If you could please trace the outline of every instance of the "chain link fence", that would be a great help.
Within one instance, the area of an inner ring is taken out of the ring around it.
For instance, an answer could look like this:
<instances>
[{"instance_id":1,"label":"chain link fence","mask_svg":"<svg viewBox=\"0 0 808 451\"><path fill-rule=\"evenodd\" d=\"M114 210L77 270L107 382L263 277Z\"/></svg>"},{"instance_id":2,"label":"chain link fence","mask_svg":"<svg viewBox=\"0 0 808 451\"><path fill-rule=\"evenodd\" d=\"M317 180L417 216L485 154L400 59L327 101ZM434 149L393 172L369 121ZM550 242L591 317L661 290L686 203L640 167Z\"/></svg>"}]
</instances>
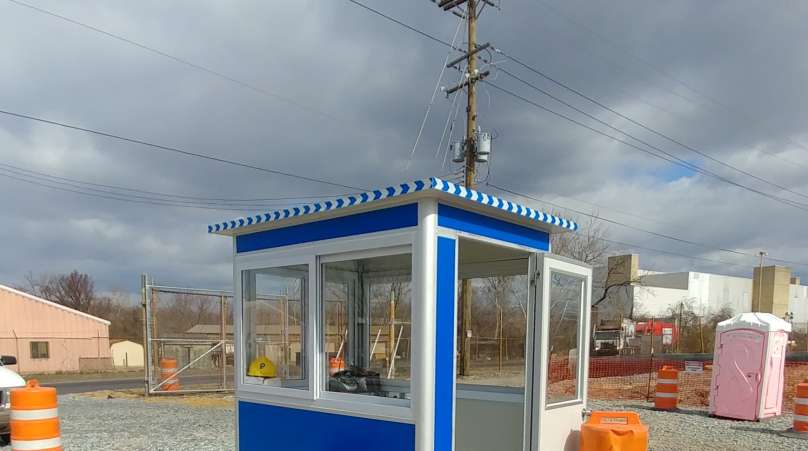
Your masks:
<instances>
[{"instance_id":1,"label":"chain link fence","mask_svg":"<svg viewBox=\"0 0 808 451\"><path fill-rule=\"evenodd\" d=\"M146 274L141 277L144 332L146 395L233 391L234 351L232 315L233 292L192 288L166 286L155 284Z\"/></svg>"}]
</instances>

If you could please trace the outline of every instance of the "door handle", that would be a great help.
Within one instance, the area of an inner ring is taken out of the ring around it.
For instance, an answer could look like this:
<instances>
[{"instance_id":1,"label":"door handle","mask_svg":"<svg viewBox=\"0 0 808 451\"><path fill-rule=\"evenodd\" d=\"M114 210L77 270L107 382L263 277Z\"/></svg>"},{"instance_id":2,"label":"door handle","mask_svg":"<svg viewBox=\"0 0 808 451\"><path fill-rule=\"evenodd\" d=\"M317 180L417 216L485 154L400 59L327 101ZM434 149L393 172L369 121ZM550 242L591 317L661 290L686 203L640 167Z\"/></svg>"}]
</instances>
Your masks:
<instances>
[{"instance_id":1,"label":"door handle","mask_svg":"<svg viewBox=\"0 0 808 451\"><path fill-rule=\"evenodd\" d=\"M587 408L583 408L581 412L582 420L584 420L584 421L592 414L592 410Z\"/></svg>"}]
</instances>

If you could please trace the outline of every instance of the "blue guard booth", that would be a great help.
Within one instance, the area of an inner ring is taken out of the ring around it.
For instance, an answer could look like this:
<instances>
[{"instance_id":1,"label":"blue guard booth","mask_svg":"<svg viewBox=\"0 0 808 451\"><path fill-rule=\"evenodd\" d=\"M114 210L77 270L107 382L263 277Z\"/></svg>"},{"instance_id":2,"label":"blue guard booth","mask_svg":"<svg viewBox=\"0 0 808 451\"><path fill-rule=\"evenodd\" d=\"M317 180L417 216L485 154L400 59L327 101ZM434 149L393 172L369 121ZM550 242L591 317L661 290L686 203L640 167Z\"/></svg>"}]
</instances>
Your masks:
<instances>
[{"instance_id":1,"label":"blue guard booth","mask_svg":"<svg viewBox=\"0 0 808 451\"><path fill-rule=\"evenodd\" d=\"M432 177L362 194L210 225L209 232L234 237L234 315L236 351L237 444L240 450L524 451L576 449L586 402L591 267L550 254L550 233L575 233L576 223ZM460 298L472 305L467 331L459 331ZM474 336L479 324L489 324L488 338ZM459 351L467 353L469 364L460 372Z\"/></svg>"}]
</instances>

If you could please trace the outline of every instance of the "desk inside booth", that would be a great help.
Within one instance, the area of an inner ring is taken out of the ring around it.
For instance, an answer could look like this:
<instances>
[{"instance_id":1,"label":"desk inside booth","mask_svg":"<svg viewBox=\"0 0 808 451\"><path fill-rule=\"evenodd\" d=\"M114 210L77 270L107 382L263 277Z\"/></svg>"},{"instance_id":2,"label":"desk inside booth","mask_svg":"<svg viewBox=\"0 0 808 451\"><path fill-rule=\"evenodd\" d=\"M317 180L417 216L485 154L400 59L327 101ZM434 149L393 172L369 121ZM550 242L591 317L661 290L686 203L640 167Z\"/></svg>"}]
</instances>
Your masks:
<instances>
[{"instance_id":1,"label":"desk inside booth","mask_svg":"<svg viewBox=\"0 0 808 451\"><path fill-rule=\"evenodd\" d=\"M222 222L209 226L209 232L233 237L235 298L234 311L236 354L237 442L241 450L277 449L330 450L344 447L409 451L576 449L586 395L591 267L550 254L550 233L576 233L577 223L433 177L347 197ZM494 363L480 346L491 348L488 338L473 336L476 324L495 324L498 353ZM475 308L466 333L458 333L462 300ZM459 369L457 355L464 349L473 367ZM476 358L470 358L475 337ZM461 286L471 287L464 296Z\"/></svg>"}]
</instances>

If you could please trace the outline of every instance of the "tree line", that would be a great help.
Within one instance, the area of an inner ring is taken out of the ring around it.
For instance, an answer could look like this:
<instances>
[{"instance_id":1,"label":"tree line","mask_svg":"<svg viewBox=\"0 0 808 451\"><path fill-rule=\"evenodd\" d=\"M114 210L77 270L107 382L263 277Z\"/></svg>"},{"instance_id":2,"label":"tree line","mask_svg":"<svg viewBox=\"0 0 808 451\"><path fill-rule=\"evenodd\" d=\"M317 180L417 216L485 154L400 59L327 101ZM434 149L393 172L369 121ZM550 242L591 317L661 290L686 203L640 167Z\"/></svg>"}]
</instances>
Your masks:
<instances>
[{"instance_id":1,"label":"tree line","mask_svg":"<svg viewBox=\"0 0 808 451\"><path fill-rule=\"evenodd\" d=\"M69 273L61 274L44 274L36 275L29 273L25 278L25 283L16 289L69 308L107 320L111 322L109 333L111 339L127 339L137 342L142 341L143 334L142 313L140 305L132 302L126 294L118 292L107 294L103 294L96 291L94 279L89 275L75 270Z\"/></svg>"}]
</instances>

